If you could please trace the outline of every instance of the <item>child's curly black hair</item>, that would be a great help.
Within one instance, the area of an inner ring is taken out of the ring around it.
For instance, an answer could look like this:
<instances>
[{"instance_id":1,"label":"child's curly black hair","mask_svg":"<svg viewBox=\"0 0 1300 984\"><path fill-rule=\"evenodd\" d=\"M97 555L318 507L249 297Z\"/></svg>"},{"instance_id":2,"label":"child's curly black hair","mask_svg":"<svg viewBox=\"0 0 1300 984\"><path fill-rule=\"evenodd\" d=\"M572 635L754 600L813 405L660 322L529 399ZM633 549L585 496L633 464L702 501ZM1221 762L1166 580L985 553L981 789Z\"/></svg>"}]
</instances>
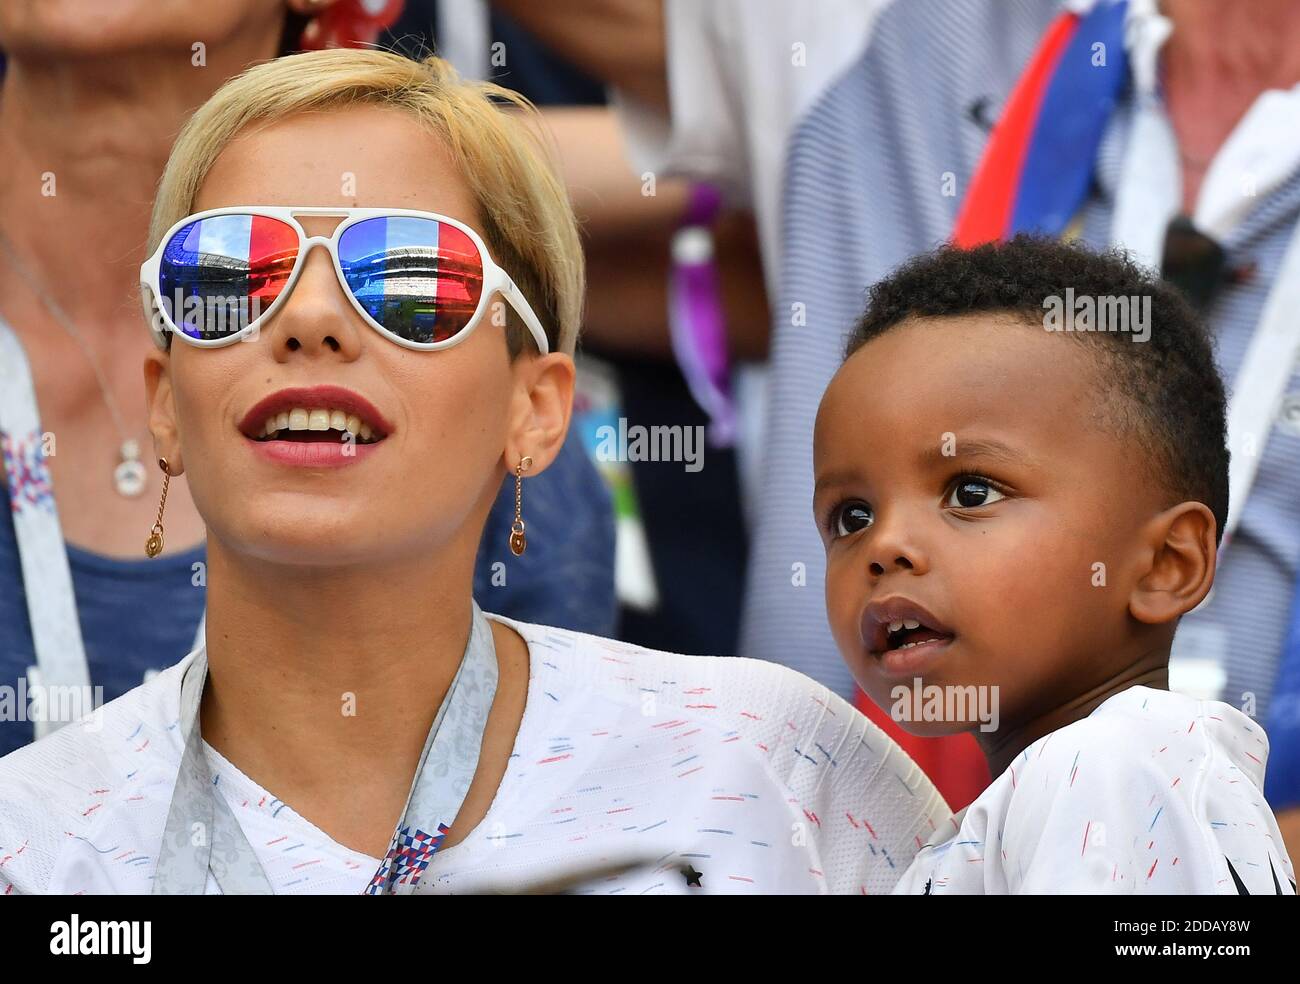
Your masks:
<instances>
[{"instance_id":1,"label":"child's curly black hair","mask_svg":"<svg viewBox=\"0 0 1300 984\"><path fill-rule=\"evenodd\" d=\"M1107 389L1106 414L1136 439L1156 478L1179 500L1202 501L1215 515L1220 540L1226 519L1229 493L1225 394L1205 325L1179 291L1150 274L1120 251L1098 252L1078 244L1020 234L1010 241L964 249L949 245L913 258L870 288L867 309L849 335L846 358L875 338L910 319L1004 312L1022 316L1029 324L1044 325L1048 298L1062 298L1071 287L1075 297L1151 297L1150 334L1146 342L1117 331L1071 331L1066 334L1105 355L1098 381Z\"/></svg>"}]
</instances>

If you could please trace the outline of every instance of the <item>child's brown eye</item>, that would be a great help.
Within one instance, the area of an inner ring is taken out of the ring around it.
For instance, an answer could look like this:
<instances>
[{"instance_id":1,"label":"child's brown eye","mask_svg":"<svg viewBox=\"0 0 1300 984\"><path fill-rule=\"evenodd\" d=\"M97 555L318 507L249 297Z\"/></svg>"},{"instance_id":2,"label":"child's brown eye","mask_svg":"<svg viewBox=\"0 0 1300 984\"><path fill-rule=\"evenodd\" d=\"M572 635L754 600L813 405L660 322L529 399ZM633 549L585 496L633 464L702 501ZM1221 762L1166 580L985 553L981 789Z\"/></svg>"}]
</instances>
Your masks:
<instances>
[{"instance_id":1,"label":"child's brown eye","mask_svg":"<svg viewBox=\"0 0 1300 984\"><path fill-rule=\"evenodd\" d=\"M993 503L1006 497L988 481L980 478L972 477L959 480L954 486L946 505L959 508L973 508Z\"/></svg>"},{"instance_id":2,"label":"child's brown eye","mask_svg":"<svg viewBox=\"0 0 1300 984\"><path fill-rule=\"evenodd\" d=\"M870 526L874 520L874 515L869 505L861 502L853 502L844 504L836 509L832 519L832 534L838 537L850 535Z\"/></svg>"}]
</instances>

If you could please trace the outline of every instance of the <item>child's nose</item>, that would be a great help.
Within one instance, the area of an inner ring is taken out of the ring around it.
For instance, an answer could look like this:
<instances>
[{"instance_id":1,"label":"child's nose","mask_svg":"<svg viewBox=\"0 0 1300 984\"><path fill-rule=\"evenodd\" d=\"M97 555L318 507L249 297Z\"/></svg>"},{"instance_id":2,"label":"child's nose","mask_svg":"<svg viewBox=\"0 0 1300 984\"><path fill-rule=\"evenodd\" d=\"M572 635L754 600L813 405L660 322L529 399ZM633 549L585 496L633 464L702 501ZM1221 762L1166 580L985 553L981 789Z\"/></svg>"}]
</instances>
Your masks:
<instances>
[{"instance_id":1,"label":"child's nose","mask_svg":"<svg viewBox=\"0 0 1300 984\"><path fill-rule=\"evenodd\" d=\"M914 566L908 558L903 555L899 555L890 562L884 563L877 561L872 561L870 565L872 574L878 577L883 575L892 568L908 570L914 570Z\"/></svg>"},{"instance_id":2,"label":"child's nose","mask_svg":"<svg viewBox=\"0 0 1300 984\"><path fill-rule=\"evenodd\" d=\"M924 553L904 522L897 516L890 518L879 516L876 522L870 542L868 560L870 576L879 578L888 573L899 571L921 574L928 571L929 565Z\"/></svg>"}]
</instances>

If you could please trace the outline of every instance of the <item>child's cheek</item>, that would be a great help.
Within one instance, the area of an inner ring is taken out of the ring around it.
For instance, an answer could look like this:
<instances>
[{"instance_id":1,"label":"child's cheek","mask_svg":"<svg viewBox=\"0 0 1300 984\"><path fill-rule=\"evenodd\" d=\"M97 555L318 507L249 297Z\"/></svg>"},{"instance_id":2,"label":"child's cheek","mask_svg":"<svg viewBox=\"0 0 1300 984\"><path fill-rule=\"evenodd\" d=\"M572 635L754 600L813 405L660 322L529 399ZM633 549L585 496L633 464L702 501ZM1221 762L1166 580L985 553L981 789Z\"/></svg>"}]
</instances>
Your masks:
<instances>
[{"instance_id":1,"label":"child's cheek","mask_svg":"<svg viewBox=\"0 0 1300 984\"><path fill-rule=\"evenodd\" d=\"M868 590L865 578L854 577L855 565L851 551L841 548L833 548L828 553L826 571L826 605L829 624L840 655L857 680L861 682L866 656L861 638L859 621Z\"/></svg>"}]
</instances>

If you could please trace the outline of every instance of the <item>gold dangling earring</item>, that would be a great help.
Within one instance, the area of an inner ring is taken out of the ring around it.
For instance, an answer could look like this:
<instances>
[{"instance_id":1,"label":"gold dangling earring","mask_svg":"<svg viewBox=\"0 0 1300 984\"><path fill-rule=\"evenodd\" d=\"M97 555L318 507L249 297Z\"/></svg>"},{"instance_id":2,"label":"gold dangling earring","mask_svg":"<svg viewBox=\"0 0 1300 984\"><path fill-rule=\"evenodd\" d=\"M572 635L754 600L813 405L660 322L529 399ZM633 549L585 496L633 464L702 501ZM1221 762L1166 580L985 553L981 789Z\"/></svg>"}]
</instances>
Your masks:
<instances>
[{"instance_id":1,"label":"gold dangling earring","mask_svg":"<svg viewBox=\"0 0 1300 984\"><path fill-rule=\"evenodd\" d=\"M156 557L160 554L163 547L163 526L162 522L171 471L165 458L160 457L158 461L160 467L164 474L157 520L153 526L145 547L146 556L151 559Z\"/></svg>"},{"instance_id":2,"label":"gold dangling earring","mask_svg":"<svg viewBox=\"0 0 1300 984\"><path fill-rule=\"evenodd\" d=\"M531 456L524 456L520 461L516 469L515 502L515 517L511 527L511 534L509 540L510 549L514 555L519 556L523 554L526 548L525 524L521 515L522 472L530 468L533 462Z\"/></svg>"}]
</instances>

